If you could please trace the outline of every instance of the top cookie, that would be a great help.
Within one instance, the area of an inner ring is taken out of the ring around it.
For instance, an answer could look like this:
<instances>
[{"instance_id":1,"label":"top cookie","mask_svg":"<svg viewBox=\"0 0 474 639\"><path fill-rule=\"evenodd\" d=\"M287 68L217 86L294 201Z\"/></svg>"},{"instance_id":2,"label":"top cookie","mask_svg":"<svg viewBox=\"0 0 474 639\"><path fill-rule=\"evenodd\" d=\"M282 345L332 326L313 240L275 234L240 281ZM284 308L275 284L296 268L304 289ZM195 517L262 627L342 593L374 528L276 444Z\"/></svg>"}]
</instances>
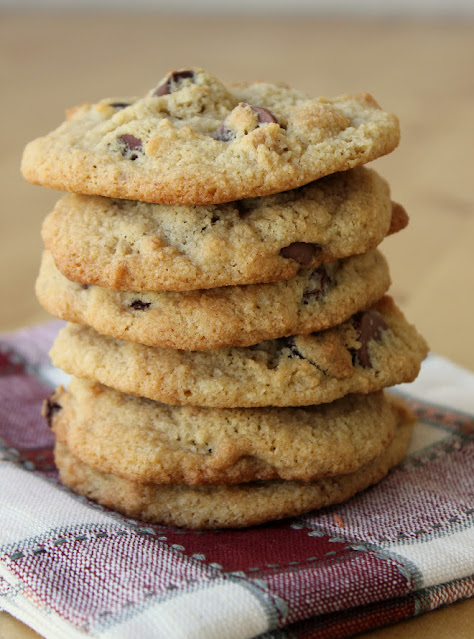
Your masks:
<instances>
[{"instance_id":1,"label":"top cookie","mask_svg":"<svg viewBox=\"0 0 474 639\"><path fill-rule=\"evenodd\" d=\"M35 140L26 147L21 170L28 181L63 190L157 203L182 204L211 204L270 194L295 188L326 175L364 164L393 150L399 142L399 126L396 116L383 112L372 97L366 94L311 99L301 92L284 86L261 82L226 86L201 69L173 71L143 98L112 98L68 110L66 122L47 136Z\"/></svg>"}]
</instances>

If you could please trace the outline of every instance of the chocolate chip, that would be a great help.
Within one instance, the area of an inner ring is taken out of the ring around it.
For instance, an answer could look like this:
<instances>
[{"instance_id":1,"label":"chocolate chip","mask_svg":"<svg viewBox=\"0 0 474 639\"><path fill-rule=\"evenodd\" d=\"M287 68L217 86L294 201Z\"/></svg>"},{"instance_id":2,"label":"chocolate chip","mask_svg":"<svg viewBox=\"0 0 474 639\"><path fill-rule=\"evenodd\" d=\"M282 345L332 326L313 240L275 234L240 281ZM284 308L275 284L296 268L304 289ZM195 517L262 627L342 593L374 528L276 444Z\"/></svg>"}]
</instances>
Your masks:
<instances>
[{"instance_id":1,"label":"chocolate chip","mask_svg":"<svg viewBox=\"0 0 474 639\"><path fill-rule=\"evenodd\" d=\"M123 143L128 150L142 150L142 140L138 138L131 134L124 134L118 137L119 141Z\"/></svg>"},{"instance_id":2,"label":"chocolate chip","mask_svg":"<svg viewBox=\"0 0 474 639\"><path fill-rule=\"evenodd\" d=\"M297 348L295 344L294 337L295 336L291 336L287 338L286 339L286 345L290 350L292 354L301 359L305 359L305 358Z\"/></svg>"},{"instance_id":3,"label":"chocolate chip","mask_svg":"<svg viewBox=\"0 0 474 639\"><path fill-rule=\"evenodd\" d=\"M278 123L278 121L274 115L268 110L262 107L255 106L245 103L241 103L240 106L249 106L257 116L259 124L272 123Z\"/></svg>"},{"instance_id":4,"label":"chocolate chip","mask_svg":"<svg viewBox=\"0 0 474 639\"><path fill-rule=\"evenodd\" d=\"M325 266L322 265L311 272L307 286L303 292L303 303L308 304L310 298L317 300L321 299L324 296L328 289L333 283L331 278L329 275Z\"/></svg>"},{"instance_id":5,"label":"chocolate chip","mask_svg":"<svg viewBox=\"0 0 474 639\"><path fill-rule=\"evenodd\" d=\"M271 112L264 108L250 105L252 110L257 114L259 123L278 123L276 118Z\"/></svg>"},{"instance_id":6,"label":"chocolate chip","mask_svg":"<svg viewBox=\"0 0 474 639\"><path fill-rule=\"evenodd\" d=\"M52 425L52 418L62 407L61 405L53 400L54 394L44 400L42 407L42 415L46 420L49 427L53 426Z\"/></svg>"},{"instance_id":7,"label":"chocolate chip","mask_svg":"<svg viewBox=\"0 0 474 639\"><path fill-rule=\"evenodd\" d=\"M145 310L152 305L151 304L150 302L144 302L140 300L135 300L130 304L130 308L132 308L135 310Z\"/></svg>"},{"instance_id":8,"label":"chocolate chip","mask_svg":"<svg viewBox=\"0 0 474 639\"><path fill-rule=\"evenodd\" d=\"M121 102L113 102L115 103L111 103L108 105L116 109L122 109L127 107L131 105L129 103Z\"/></svg>"},{"instance_id":9,"label":"chocolate chip","mask_svg":"<svg viewBox=\"0 0 474 639\"><path fill-rule=\"evenodd\" d=\"M83 290L87 290L89 289L89 285L87 284L82 284L81 287Z\"/></svg>"},{"instance_id":10,"label":"chocolate chip","mask_svg":"<svg viewBox=\"0 0 474 639\"><path fill-rule=\"evenodd\" d=\"M139 155L135 151L143 152L143 147L142 140L138 138L131 134L122 134L118 139L124 146L123 152L122 152L124 156L133 161L137 159Z\"/></svg>"},{"instance_id":11,"label":"chocolate chip","mask_svg":"<svg viewBox=\"0 0 474 639\"><path fill-rule=\"evenodd\" d=\"M214 134L215 139L225 142L229 141L235 138L235 133L232 129L227 126L226 121L227 123L227 117Z\"/></svg>"},{"instance_id":12,"label":"chocolate chip","mask_svg":"<svg viewBox=\"0 0 474 639\"><path fill-rule=\"evenodd\" d=\"M315 243L295 242L281 249L280 254L282 257L292 259L304 266L310 265L314 257L319 254L323 247Z\"/></svg>"},{"instance_id":13,"label":"chocolate chip","mask_svg":"<svg viewBox=\"0 0 474 639\"><path fill-rule=\"evenodd\" d=\"M249 106L254 112L257 115L259 124L272 123L279 123L272 113L263 107L255 107L246 103L242 103L238 106L243 107ZM221 125L214 134L215 139L226 142L235 138L236 136L235 132L227 125L228 117L221 123Z\"/></svg>"},{"instance_id":14,"label":"chocolate chip","mask_svg":"<svg viewBox=\"0 0 474 639\"><path fill-rule=\"evenodd\" d=\"M372 365L368 349L368 343L372 340L379 341L381 338L382 331L387 329L388 327L384 319L377 311L367 310L356 314L353 321L357 334L357 338L361 345L358 349L353 351L353 357L362 367L367 368L371 367Z\"/></svg>"},{"instance_id":15,"label":"chocolate chip","mask_svg":"<svg viewBox=\"0 0 474 639\"><path fill-rule=\"evenodd\" d=\"M175 91L179 90L181 81L185 79L194 79L194 71L185 70L183 71L175 71L170 73L165 81L155 89L152 95L156 97L170 94Z\"/></svg>"}]
</instances>

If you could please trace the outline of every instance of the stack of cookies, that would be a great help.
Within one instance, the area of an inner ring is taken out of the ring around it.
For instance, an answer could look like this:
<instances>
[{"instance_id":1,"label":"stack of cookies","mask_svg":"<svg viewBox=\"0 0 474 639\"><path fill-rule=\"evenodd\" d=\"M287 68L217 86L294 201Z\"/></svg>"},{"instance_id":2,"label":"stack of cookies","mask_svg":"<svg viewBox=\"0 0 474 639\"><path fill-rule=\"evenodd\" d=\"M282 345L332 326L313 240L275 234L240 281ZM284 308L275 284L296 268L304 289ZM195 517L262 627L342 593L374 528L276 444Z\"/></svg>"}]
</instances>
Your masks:
<instances>
[{"instance_id":1,"label":"stack of cookies","mask_svg":"<svg viewBox=\"0 0 474 639\"><path fill-rule=\"evenodd\" d=\"M262 82L225 86L200 68L173 71L143 98L111 98L70 110L67 121L54 132L27 145L21 170L30 182L68 191L42 225L45 250L36 289L40 303L52 314L67 321L51 351L52 362L72 376L68 389L61 387L45 402L44 414L56 435L56 460L62 481L75 491L126 514L154 522L196 528L245 526L298 514L345 500L381 479L405 455L414 419L401 401L384 395L383 388L415 379L427 350L426 344L386 294L390 281L387 264L377 247L384 237L407 226L405 209L392 201L386 181L364 164L396 148L400 133L396 116L383 112L369 95L311 99L297 90Z\"/></svg>"}]
</instances>

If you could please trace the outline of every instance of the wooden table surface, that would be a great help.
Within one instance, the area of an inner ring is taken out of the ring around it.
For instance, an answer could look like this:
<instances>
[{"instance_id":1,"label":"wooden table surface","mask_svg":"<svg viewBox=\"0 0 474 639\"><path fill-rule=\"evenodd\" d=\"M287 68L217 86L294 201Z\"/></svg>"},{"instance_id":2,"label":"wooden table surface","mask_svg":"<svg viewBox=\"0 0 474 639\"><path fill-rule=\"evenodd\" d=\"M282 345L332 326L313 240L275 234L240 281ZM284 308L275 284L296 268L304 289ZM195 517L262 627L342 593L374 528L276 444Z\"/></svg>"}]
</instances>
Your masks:
<instances>
[{"instance_id":1,"label":"wooden table surface","mask_svg":"<svg viewBox=\"0 0 474 639\"><path fill-rule=\"evenodd\" d=\"M226 81L258 79L287 82L314 95L334 96L345 92L370 91L382 106L401 117L402 143L394 153L371 164L391 183L393 198L403 204L411 217L409 228L385 241L382 247L390 262L393 282L391 291L408 317L428 339L432 350L474 370L473 310L474 306L474 210L473 144L474 140L474 23L308 19L165 17L156 15L26 14L0 14L1 141L0 182L2 201L0 212L0 332L48 319L34 298L33 288L41 252L40 223L60 194L24 183L18 169L24 143L54 128L62 120L65 107L108 96L144 94L171 68L200 65ZM363 637L393 639L403 637L472 637L474 602L469 600L386 629L371 632ZM0 639L25 639L39 636L4 613L0 614Z\"/></svg>"}]
</instances>

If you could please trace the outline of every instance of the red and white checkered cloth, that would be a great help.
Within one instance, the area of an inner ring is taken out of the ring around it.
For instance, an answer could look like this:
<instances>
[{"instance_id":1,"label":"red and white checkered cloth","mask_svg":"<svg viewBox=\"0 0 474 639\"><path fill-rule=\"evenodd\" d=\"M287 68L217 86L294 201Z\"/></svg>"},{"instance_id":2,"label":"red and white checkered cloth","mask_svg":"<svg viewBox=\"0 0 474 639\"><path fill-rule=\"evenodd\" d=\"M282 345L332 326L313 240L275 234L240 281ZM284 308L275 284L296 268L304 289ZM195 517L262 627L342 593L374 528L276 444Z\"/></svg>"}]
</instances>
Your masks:
<instances>
[{"instance_id":1,"label":"red and white checkered cloth","mask_svg":"<svg viewBox=\"0 0 474 639\"><path fill-rule=\"evenodd\" d=\"M60 373L49 365L47 353L60 324L56 322L0 338L0 606L49 639L73 639L82 637L150 639L241 639L253 637L340 638L406 618L471 595L474 591L474 419L474 375L437 356L429 357L417 382L400 390L411 393L419 421L408 457L384 481L344 504L297 518L243 530L195 532L148 524L125 518L77 496L59 485L52 461L53 438L40 415L40 402L60 380Z\"/></svg>"}]
</instances>

